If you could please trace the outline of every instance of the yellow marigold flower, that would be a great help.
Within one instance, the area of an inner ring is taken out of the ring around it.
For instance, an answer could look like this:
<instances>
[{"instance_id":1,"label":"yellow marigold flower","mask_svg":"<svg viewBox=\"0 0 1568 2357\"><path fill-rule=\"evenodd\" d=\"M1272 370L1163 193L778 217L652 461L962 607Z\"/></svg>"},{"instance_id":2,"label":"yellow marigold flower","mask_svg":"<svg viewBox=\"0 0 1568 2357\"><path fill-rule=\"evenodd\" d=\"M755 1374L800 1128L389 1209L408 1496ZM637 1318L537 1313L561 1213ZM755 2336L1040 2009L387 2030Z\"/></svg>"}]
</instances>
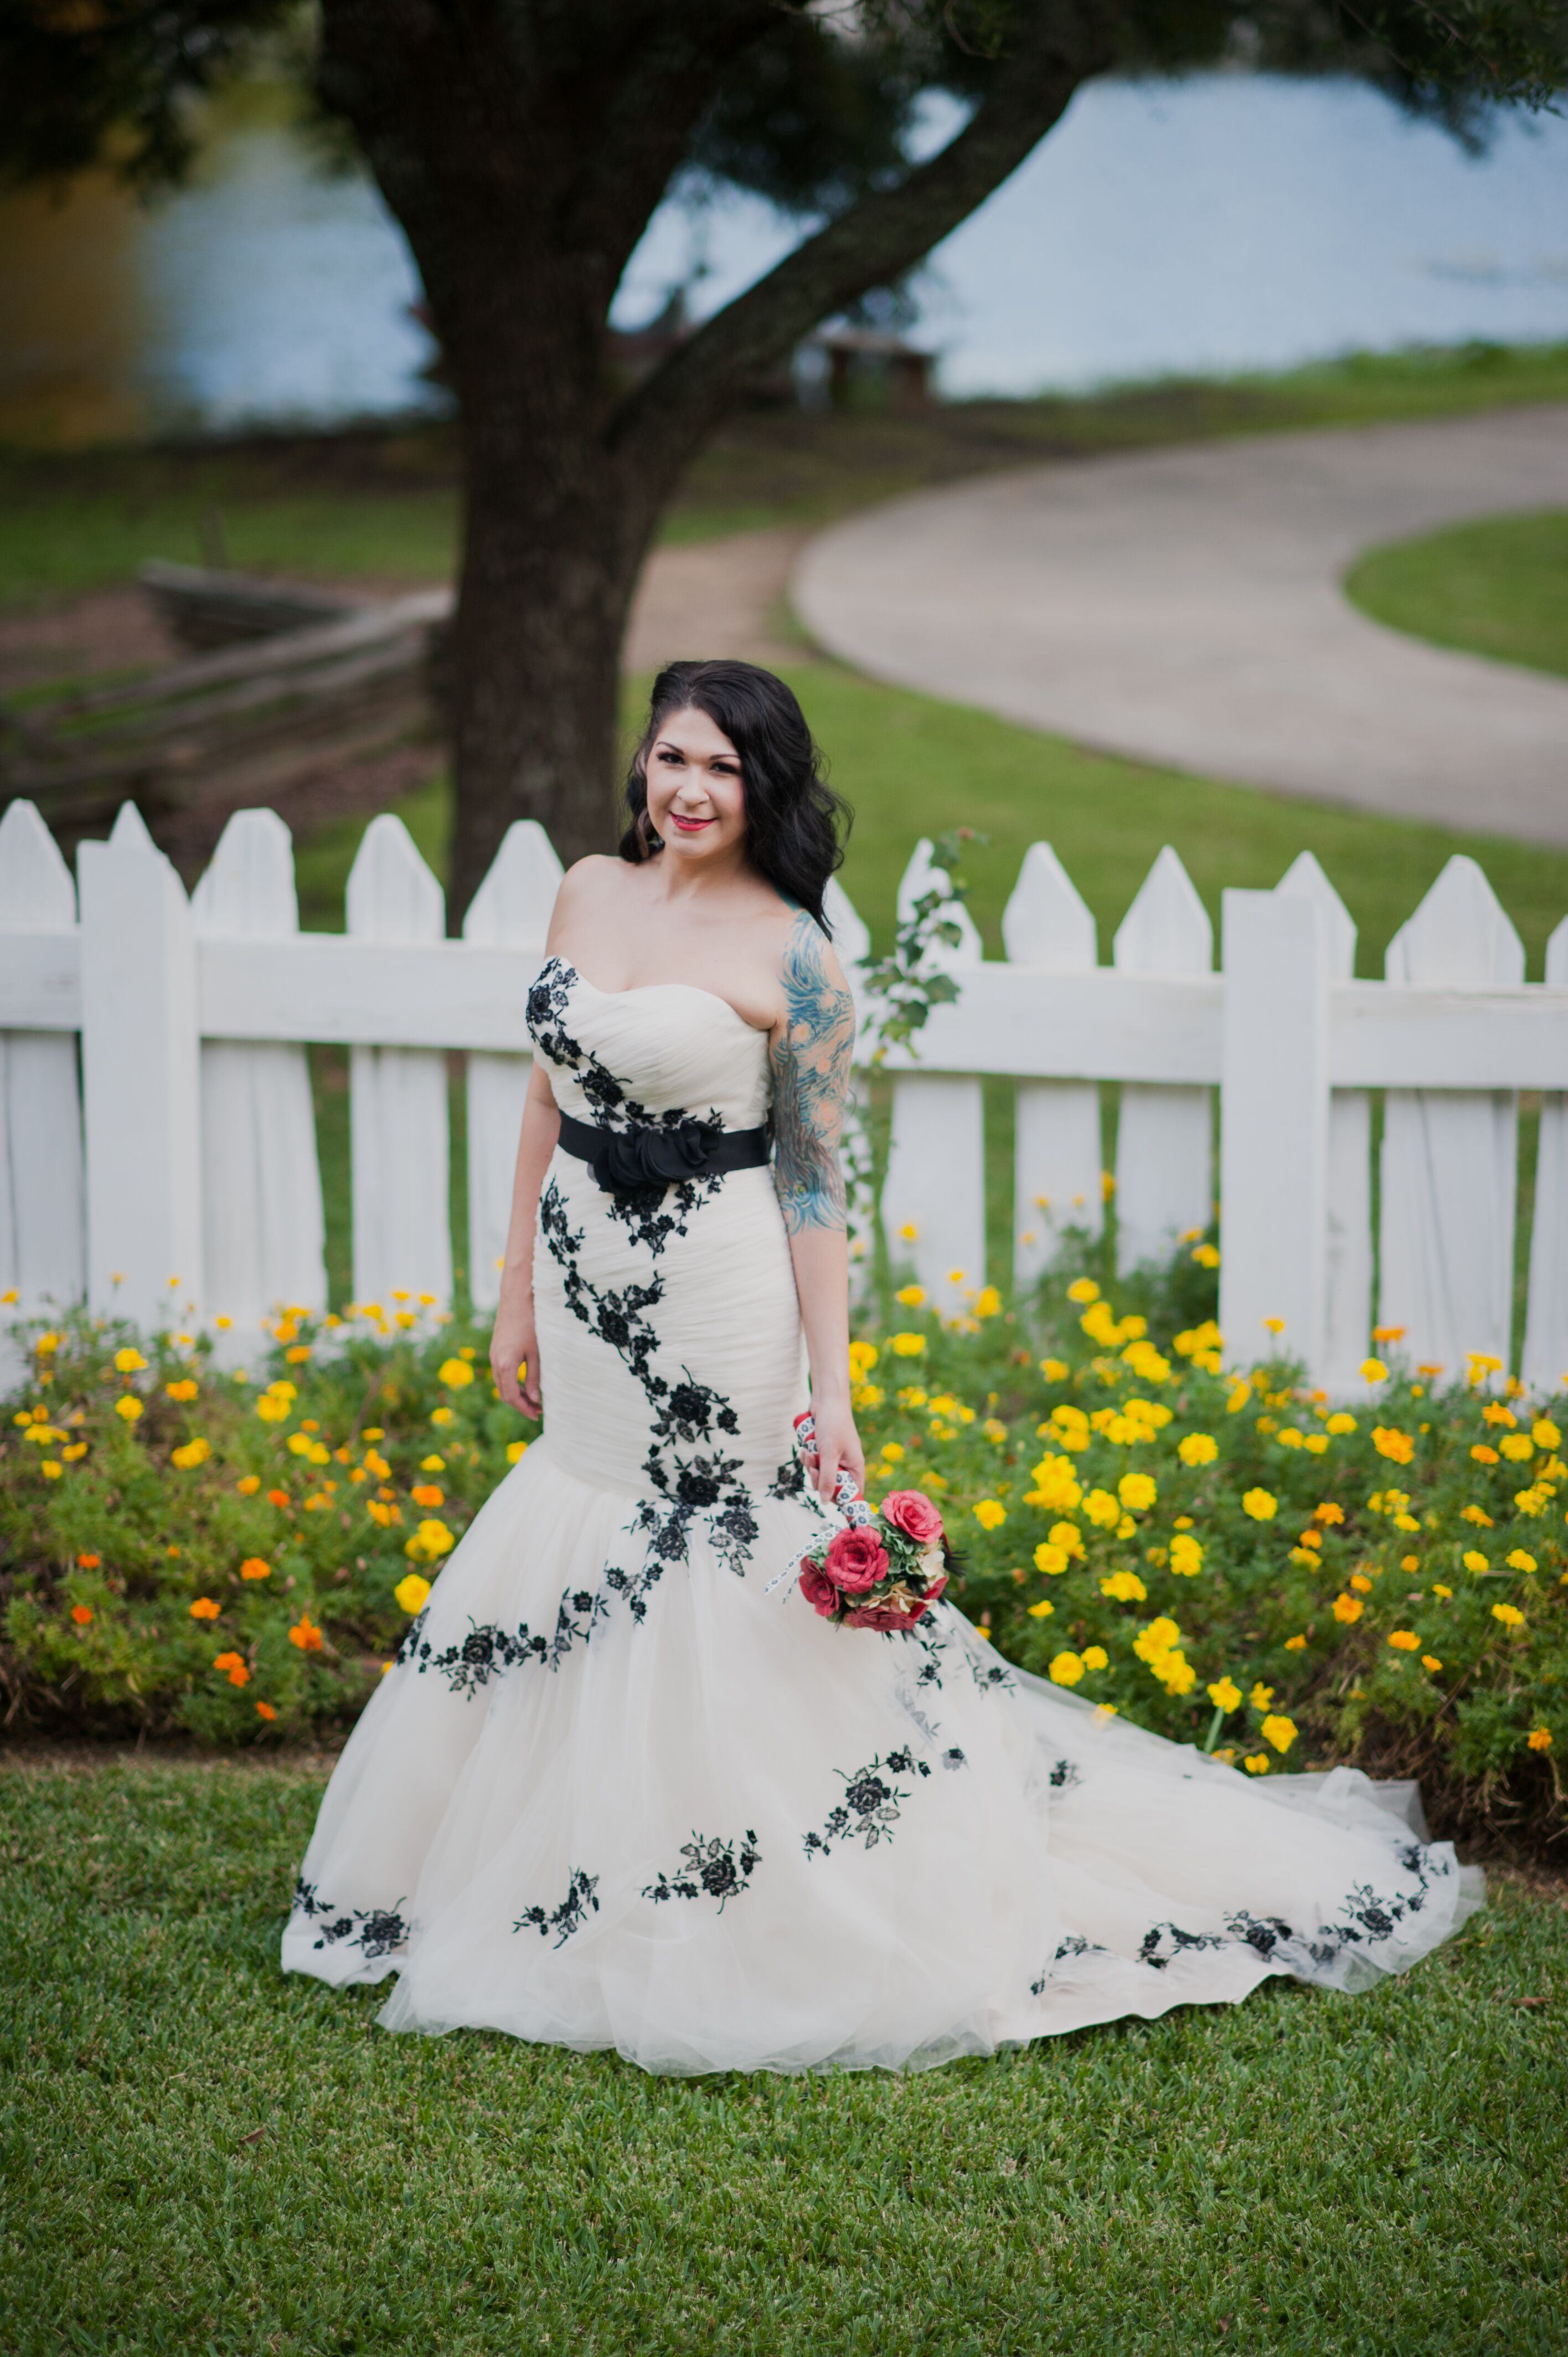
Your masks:
<instances>
[{"instance_id":1,"label":"yellow marigold flower","mask_svg":"<svg viewBox=\"0 0 1568 2357\"><path fill-rule=\"evenodd\" d=\"M903 1444L891 1441L884 1444L879 1453L883 1461L891 1465L902 1460L906 1453Z\"/></svg>"},{"instance_id":2,"label":"yellow marigold flower","mask_svg":"<svg viewBox=\"0 0 1568 2357\"><path fill-rule=\"evenodd\" d=\"M475 1379L473 1367L462 1357L451 1357L445 1361L437 1371L438 1379L446 1388L462 1389L471 1384Z\"/></svg>"},{"instance_id":3,"label":"yellow marigold flower","mask_svg":"<svg viewBox=\"0 0 1568 2357\"><path fill-rule=\"evenodd\" d=\"M1133 1572L1124 1569L1113 1572L1102 1577L1100 1584L1101 1593L1112 1599L1119 1601L1146 1601L1147 1590L1142 1579Z\"/></svg>"},{"instance_id":4,"label":"yellow marigold flower","mask_svg":"<svg viewBox=\"0 0 1568 2357\"><path fill-rule=\"evenodd\" d=\"M1228 1675L1214 1683L1209 1684L1207 1689L1210 1700L1218 1709L1230 1714L1240 1706L1242 1698L1240 1690Z\"/></svg>"},{"instance_id":5,"label":"yellow marigold flower","mask_svg":"<svg viewBox=\"0 0 1568 2357\"><path fill-rule=\"evenodd\" d=\"M1413 1632L1401 1630L1391 1632L1386 1641L1392 1649L1406 1652L1418 1651L1420 1643L1419 1636Z\"/></svg>"},{"instance_id":6,"label":"yellow marigold flower","mask_svg":"<svg viewBox=\"0 0 1568 2357\"><path fill-rule=\"evenodd\" d=\"M1058 1382L1066 1380L1071 1371L1068 1363L1053 1357L1048 1357L1039 1362L1040 1372L1047 1382Z\"/></svg>"},{"instance_id":7,"label":"yellow marigold flower","mask_svg":"<svg viewBox=\"0 0 1568 2357\"><path fill-rule=\"evenodd\" d=\"M1470 1457L1476 1461L1488 1465L1496 1465L1498 1461L1498 1452L1485 1444L1474 1444L1470 1449Z\"/></svg>"},{"instance_id":8,"label":"yellow marigold flower","mask_svg":"<svg viewBox=\"0 0 1568 2357\"><path fill-rule=\"evenodd\" d=\"M890 1346L896 1356L906 1358L917 1357L924 1352L926 1345L924 1336L911 1331L905 1331L891 1336Z\"/></svg>"},{"instance_id":9,"label":"yellow marigold flower","mask_svg":"<svg viewBox=\"0 0 1568 2357\"><path fill-rule=\"evenodd\" d=\"M1369 1357L1361 1363L1359 1371L1364 1380L1370 1384L1384 1381L1387 1376L1387 1366L1375 1357Z\"/></svg>"},{"instance_id":10,"label":"yellow marigold flower","mask_svg":"<svg viewBox=\"0 0 1568 2357\"><path fill-rule=\"evenodd\" d=\"M1527 1746L1533 1751L1542 1753L1551 1749L1553 1744L1553 1737L1551 1729L1542 1726L1531 1729L1526 1738Z\"/></svg>"},{"instance_id":11,"label":"yellow marigold flower","mask_svg":"<svg viewBox=\"0 0 1568 2357\"><path fill-rule=\"evenodd\" d=\"M1441 1583L1434 1583L1432 1593L1444 1599L1451 1599L1453 1595L1453 1589Z\"/></svg>"},{"instance_id":12,"label":"yellow marigold flower","mask_svg":"<svg viewBox=\"0 0 1568 2357\"><path fill-rule=\"evenodd\" d=\"M127 1346L116 1352L113 1361L114 1368L124 1375L144 1371L147 1366L148 1362L137 1349Z\"/></svg>"},{"instance_id":13,"label":"yellow marigold flower","mask_svg":"<svg viewBox=\"0 0 1568 2357\"><path fill-rule=\"evenodd\" d=\"M1048 1617L1055 1611L1054 1604L1047 1598L1042 1598L1027 1608L1028 1617L1040 1618Z\"/></svg>"},{"instance_id":14,"label":"yellow marigold flower","mask_svg":"<svg viewBox=\"0 0 1568 2357\"><path fill-rule=\"evenodd\" d=\"M1219 1249L1211 1243L1205 1243L1197 1245L1192 1250L1191 1258L1196 1265L1210 1270L1218 1268L1220 1265L1220 1254Z\"/></svg>"},{"instance_id":15,"label":"yellow marigold flower","mask_svg":"<svg viewBox=\"0 0 1568 2357\"><path fill-rule=\"evenodd\" d=\"M46 1480L53 1480L63 1478L63 1466L59 1461L52 1459L45 1459L40 1462L39 1470Z\"/></svg>"},{"instance_id":16,"label":"yellow marigold flower","mask_svg":"<svg viewBox=\"0 0 1568 2357\"><path fill-rule=\"evenodd\" d=\"M1195 1577L1200 1571L1203 1560L1203 1549L1201 1544L1187 1533L1177 1533L1172 1538L1169 1550L1169 1567L1174 1576Z\"/></svg>"},{"instance_id":17,"label":"yellow marigold flower","mask_svg":"<svg viewBox=\"0 0 1568 2357\"><path fill-rule=\"evenodd\" d=\"M1333 1600L1332 1609L1336 1619L1348 1625L1358 1621L1365 1609L1360 1598L1342 1593Z\"/></svg>"},{"instance_id":18,"label":"yellow marigold flower","mask_svg":"<svg viewBox=\"0 0 1568 2357\"><path fill-rule=\"evenodd\" d=\"M1364 1595L1370 1594L1372 1587L1372 1579L1363 1572L1359 1570L1351 1575L1349 1584L1353 1589Z\"/></svg>"},{"instance_id":19,"label":"yellow marigold flower","mask_svg":"<svg viewBox=\"0 0 1568 2357\"><path fill-rule=\"evenodd\" d=\"M1148 1474L1130 1473L1121 1477L1118 1485L1118 1494L1122 1507L1129 1512L1145 1512L1155 1505L1157 1495L1156 1482Z\"/></svg>"},{"instance_id":20,"label":"yellow marigold flower","mask_svg":"<svg viewBox=\"0 0 1568 2357\"><path fill-rule=\"evenodd\" d=\"M456 1544L455 1536L446 1524L439 1519L428 1518L421 1521L413 1537L405 1543L405 1553L414 1557L434 1560L447 1553Z\"/></svg>"},{"instance_id":21,"label":"yellow marigold flower","mask_svg":"<svg viewBox=\"0 0 1568 2357\"><path fill-rule=\"evenodd\" d=\"M1326 1420L1325 1428L1326 1432L1337 1437L1345 1437L1352 1434L1358 1429L1356 1418L1347 1412L1339 1411L1330 1415Z\"/></svg>"},{"instance_id":22,"label":"yellow marigold flower","mask_svg":"<svg viewBox=\"0 0 1568 2357\"><path fill-rule=\"evenodd\" d=\"M1461 1510L1461 1518L1479 1526L1489 1528L1493 1526L1493 1519L1480 1505L1472 1503Z\"/></svg>"},{"instance_id":23,"label":"yellow marigold flower","mask_svg":"<svg viewBox=\"0 0 1568 2357\"><path fill-rule=\"evenodd\" d=\"M990 1498L976 1502L972 1512L983 1529L990 1531L1000 1527L1006 1519L1005 1508L998 1501Z\"/></svg>"},{"instance_id":24,"label":"yellow marigold flower","mask_svg":"<svg viewBox=\"0 0 1568 2357\"><path fill-rule=\"evenodd\" d=\"M166 1396L177 1402L188 1403L196 1399L199 1394L199 1386L196 1381L187 1378L168 1383L165 1387Z\"/></svg>"},{"instance_id":25,"label":"yellow marigold flower","mask_svg":"<svg viewBox=\"0 0 1568 2357\"><path fill-rule=\"evenodd\" d=\"M1297 1738L1298 1730L1293 1720L1284 1715L1271 1714L1262 1720L1260 1731L1264 1740L1282 1755L1287 1751Z\"/></svg>"},{"instance_id":26,"label":"yellow marigold flower","mask_svg":"<svg viewBox=\"0 0 1568 2357\"><path fill-rule=\"evenodd\" d=\"M1484 1573L1489 1569L1488 1558L1478 1551L1471 1550L1466 1552L1462 1558L1464 1567L1473 1573Z\"/></svg>"},{"instance_id":27,"label":"yellow marigold flower","mask_svg":"<svg viewBox=\"0 0 1568 2357\"><path fill-rule=\"evenodd\" d=\"M1273 1519L1277 1511L1277 1500L1273 1494L1258 1486L1244 1493L1241 1502L1244 1512L1253 1519L1261 1522Z\"/></svg>"},{"instance_id":28,"label":"yellow marigold flower","mask_svg":"<svg viewBox=\"0 0 1568 2357\"><path fill-rule=\"evenodd\" d=\"M901 1287L896 1294L895 1298L902 1305L908 1308L918 1308L923 1305L926 1299L925 1288L916 1283Z\"/></svg>"},{"instance_id":29,"label":"yellow marigold flower","mask_svg":"<svg viewBox=\"0 0 1568 2357\"><path fill-rule=\"evenodd\" d=\"M1442 1670L1444 1664L1440 1659L1430 1654L1422 1654L1422 1666L1430 1673L1434 1674Z\"/></svg>"},{"instance_id":30,"label":"yellow marigold flower","mask_svg":"<svg viewBox=\"0 0 1568 2357\"><path fill-rule=\"evenodd\" d=\"M857 1381L863 1380L877 1363L879 1353L875 1345L865 1340L857 1339L851 1341L849 1347L849 1360L852 1377Z\"/></svg>"},{"instance_id":31,"label":"yellow marigold flower","mask_svg":"<svg viewBox=\"0 0 1568 2357\"><path fill-rule=\"evenodd\" d=\"M1104 1489L1091 1489L1083 1501L1083 1511L1090 1520L1100 1527L1114 1528L1122 1517L1119 1501Z\"/></svg>"},{"instance_id":32,"label":"yellow marigold flower","mask_svg":"<svg viewBox=\"0 0 1568 2357\"><path fill-rule=\"evenodd\" d=\"M506 1453L509 1462L515 1465L526 1451L529 1445L526 1440L517 1439L508 1444Z\"/></svg>"},{"instance_id":33,"label":"yellow marigold flower","mask_svg":"<svg viewBox=\"0 0 1568 2357\"><path fill-rule=\"evenodd\" d=\"M1515 1433L1508 1435L1502 1438L1499 1444L1502 1456L1510 1461L1520 1462L1527 1460L1535 1454L1534 1441L1527 1435Z\"/></svg>"},{"instance_id":34,"label":"yellow marigold flower","mask_svg":"<svg viewBox=\"0 0 1568 2357\"><path fill-rule=\"evenodd\" d=\"M1373 1446L1381 1456L1399 1463L1410 1463L1414 1454L1414 1437L1400 1428L1378 1426L1373 1428L1371 1436Z\"/></svg>"},{"instance_id":35,"label":"yellow marigold flower","mask_svg":"<svg viewBox=\"0 0 1568 2357\"><path fill-rule=\"evenodd\" d=\"M431 1593L431 1583L417 1573L410 1572L393 1588L394 1599L404 1613L412 1617L419 1612Z\"/></svg>"},{"instance_id":36,"label":"yellow marigold flower","mask_svg":"<svg viewBox=\"0 0 1568 2357\"><path fill-rule=\"evenodd\" d=\"M1046 1575L1056 1576L1065 1573L1069 1566L1069 1558L1066 1549L1047 1542L1042 1542L1034 1549L1034 1561L1037 1569Z\"/></svg>"},{"instance_id":37,"label":"yellow marigold flower","mask_svg":"<svg viewBox=\"0 0 1568 2357\"><path fill-rule=\"evenodd\" d=\"M144 1413L142 1402L132 1394L125 1394L115 1402L115 1413L127 1423L133 1423L140 1418Z\"/></svg>"},{"instance_id":38,"label":"yellow marigold flower","mask_svg":"<svg viewBox=\"0 0 1568 2357\"><path fill-rule=\"evenodd\" d=\"M1098 1645L1089 1645L1084 1648L1081 1657L1086 1670L1098 1671L1108 1666L1109 1657L1104 1649Z\"/></svg>"},{"instance_id":39,"label":"yellow marigold flower","mask_svg":"<svg viewBox=\"0 0 1568 2357\"><path fill-rule=\"evenodd\" d=\"M1531 1426L1531 1437L1538 1447L1546 1451L1555 1451L1561 1445L1562 1434L1557 1425L1551 1418L1542 1417L1536 1420Z\"/></svg>"},{"instance_id":40,"label":"yellow marigold flower","mask_svg":"<svg viewBox=\"0 0 1568 2357\"><path fill-rule=\"evenodd\" d=\"M974 1303L974 1314L977 1318L985 1319L1000 1314L1002 1308L1001 1294L995 1286L987 1286L981 1290Z\"/></svg>"},{"instance_id":41,"label":"yellow marigold flower","mask_svg":"<svg viewBox=\"0 0 1568 2357\"><path fill-rule=\"evenodd\" d=\"M1006 1426L995 1417L987 1417L981 1427L986 1438L995 1445L1000 1445L1005 1442L1009 1436Z\"/></svg>"},{"instance_id":42,"label":"yellow marigold flower","mask_svg":"<svg viewBox=\"0 0 1568 2357\"><path fill-rule=\"evenodd\" d=\"M1051 1544L1061 1548L1070 1556L1083 1557L1085 1552L1081 1534L1077 1525L1069 1522L1059 1521L1052 1524L1047 1535Z\"/></svg>"},{"instance_id":43,"label":"yellow marigold flower","mask_svg":"<svg viewBox=\"0 0 1568 2357\"><path fill-rule=\"evenodd\" d=\"M1178 1444L1177 1454L1182 1463L1191 1469L1215 1462L1219 1453L1217 1440L1208 1434L1193 1433L1185 1436Z\"/></svg>"},{"instance_id":44,"label":"yellow marigold flower","mask_svg":"<svg viewBox=\"0 0 1568 2357\"><path fill-rule=\"evenodd\" d=\"M1067 1297L1076 1304L1086 1305L1093 1303L1101 1297L1101 1290L1097 1283L1085 1275L1072 1282L1067 1289Z\"/></svg>"},{"instance_id":45,"label":"yellow marigold flower","mask_svg":"<svg viewBox=\"0 0 1568 2357\"><path fill-rule=\"evenodd\" d=\"M248 1496L254 1495L261 1486L261 1477L254 1474L248 1474L241 1478L234 1486L240 1495Z\"/></svg>"},{"instance_id":46,"label":"yellow marigold flower","mask_svg":"<svg viewBox=\"0 0 1568 2357\"><path fill-rule=\"evenodd\" d=\"M1047 1673L1052 1682L1071 1687L1080 1681L1085 1673L1085 1663L1076 1652L1063 1650L1051 1659Z\"/></svg>"},{"instance_id":47,"label":"yellow marigold flower","mask_svg":"<svg viewBox=\"0 0 1568 2357\"><path fill-rule=\"evenodd\" d=\"M289 1403L263 1393L256 1401L255 1411L258 1417L266 1423L279 1423L286 1420L290 1411Z\"/></svg>"},{"instance_id":48,"label":"yellow marigold flower","mask_svg":"<svg viewBox=\"0 0 1568 2357\"><path fill-rule=\"evenodd\" d=\"M1517 1547L1505 1557L1508 1566L1517 1571L1529 1573L1533 1572L1538 1568L1537 1559L1524 1549Z\"/></svg>"},{"instance_id":49,"label":"yellow marigold flower","mask_svg":"<svg viewBox=\"0 0 1568 2357\"><path fill-rule=\"evenodd\" d=\"M1269 1770L1270 1763L1265 1754L1248 1755L1243 1760L1242 1764L1246 1771L1252 1774L1266 1774Z\"/></svg>"},{"instance_id":50,"label":"yellow marigold flower","mask_svg":"<svg viewBox=\"0 0 1568 2357\"><path fill-rule=\"evenodd\" d=\"M1506 1627L1516 1628L1523 1625L1525 1617L1521 1610L1510 1604L1498 1602L1491 1606L1491 1615Z\"/></svg>"},{"instance_id":51,"label":"yellow marigold flower","mask_svg":"<svg viewBox=\"0 0 1568 2357\"><path fill-rule=\"evenodd\" d=\"M49 1330L43 1333L38 1338L33 1346L36 1354L41 1357L52 1355L59 1347L61 1337L57 1331ZM16 1300L17 1295L15 1289L11 1289L5 1297L8 1303Z\"/></svg>"},{"instance_id":52,"label":"yellow marigold flower","mask_svg":"<svg viewBox=\"0 0 1568 2357\"><path fill-rule=\"evenodd\" d=\"M205 1461L211 1455L210 1445L205 1438L199 1437L171 1450L171 1463L182 1469L192 1469Z\"/></svg>"}]
</instances>

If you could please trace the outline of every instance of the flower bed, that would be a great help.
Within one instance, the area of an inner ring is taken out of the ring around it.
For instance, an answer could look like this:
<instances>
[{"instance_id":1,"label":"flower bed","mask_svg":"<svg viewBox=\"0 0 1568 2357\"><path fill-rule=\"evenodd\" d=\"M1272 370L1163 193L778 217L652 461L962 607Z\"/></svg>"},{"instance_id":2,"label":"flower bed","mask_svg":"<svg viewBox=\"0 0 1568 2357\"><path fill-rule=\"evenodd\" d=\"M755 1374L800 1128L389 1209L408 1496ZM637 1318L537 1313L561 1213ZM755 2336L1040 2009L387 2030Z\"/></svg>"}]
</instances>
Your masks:
<instances>
[{"instance_id":1,"label":"flower bed","mask_svg":"<svg viewBox=\"0 0 1568 2357\"><path fill-rule=\"evenodd\" d=\"M1568 1738L1567 1400L1529 1403L1484 1359L1457 1382L1384 1358L1366 1364L1363 1396L1346 1405L1304 1389L1284 1360L1227 1373L1212 1321L1194 1316L1191 1259L1122 1314L1089 1275L1054 1283L1026 1317L987 1290L956 1328L940 1323L912 1286L897 1296L895 1323L853 1345L870 1497L921 1490L938 1501L961 1564L950 1593L1012 1659L1098 1703L1261 1775L1348 1760L1422 1778L1446 1824L1544 1843L1568 1827L1559 1762ZM12 1716L58 1727L179 1729L221 1743L270 1739L349 1720L373 1685L439 1561L532 1434L494 1394L480 1333L460 1332L418 1304L320 1322L285 1316L264 1368L222 1374L188 1338L145 1339L81 1316L33 1340L35 1377L8 1409L0 1447L0 1532L5 1553L3 1673Z\"/></svg>"}]
</instances>

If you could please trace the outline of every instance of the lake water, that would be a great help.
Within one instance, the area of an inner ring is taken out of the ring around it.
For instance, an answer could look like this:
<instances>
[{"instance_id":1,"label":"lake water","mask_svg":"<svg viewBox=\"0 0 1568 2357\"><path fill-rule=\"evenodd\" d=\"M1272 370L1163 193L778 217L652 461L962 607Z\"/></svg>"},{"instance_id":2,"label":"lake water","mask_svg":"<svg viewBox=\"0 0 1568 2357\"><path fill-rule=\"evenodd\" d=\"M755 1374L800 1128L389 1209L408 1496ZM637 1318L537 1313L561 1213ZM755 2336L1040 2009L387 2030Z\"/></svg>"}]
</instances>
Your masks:
<instances>
[{"instance_id":1,"label":"lake water","mask_svg":"<svg viewBox=\"0 0 1568 2357\"><path fill-rule=\"evenodd\" d=\"M1149 375L1278 367L1352 349L1568 338L1568 122L1509 116L1479 159L1358 85L1221 74L1175 83L1093 84L1022 170L940 249L919 278L920 337L940 350L948 392L1023 393ZM364 178L324 178L286 126L261 122L225 131L196 188L145 211L93 182L59 210L30 198L0 206L0 430L71 441L117 435L335 421L438 408L444 397L421 375L431 348L410 313L418 284L402 235ZM695 212L668 208L654 220L627 274L616 317L634 323L696 272L693 307L710 311L771 264L801 233L758 202L727 196ZM954 117L933 108L924 139L940 145Z\"/></svg>"}]
</instances>

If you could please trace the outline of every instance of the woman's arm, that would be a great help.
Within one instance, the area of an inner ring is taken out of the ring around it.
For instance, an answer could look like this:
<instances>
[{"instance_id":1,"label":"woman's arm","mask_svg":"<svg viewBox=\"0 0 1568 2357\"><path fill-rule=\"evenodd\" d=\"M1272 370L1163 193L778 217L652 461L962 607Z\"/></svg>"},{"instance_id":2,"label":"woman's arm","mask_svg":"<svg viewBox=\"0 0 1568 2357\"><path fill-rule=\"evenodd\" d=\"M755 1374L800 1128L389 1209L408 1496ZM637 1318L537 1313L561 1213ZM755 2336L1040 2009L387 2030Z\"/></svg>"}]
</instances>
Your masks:
<instances>
[{"instance_id":1,"label":"woman's arm","mask_svg":"<svg viewBox=\"0 0 1568 2357\"><path fill-rule=\"evenodd\" d=\"M559 1134L560 1117L544 1069L535 1058L526 1094L498 1308L491 1338L490 1365L502 1398L523 1414L537 1418L542 1413L541 1376L532 1297L532 1254L540 1193ZM519 1368L526 1366L525 1379L520 1385Z\"/></svg>"},{"instance_id":2,"label":"woman's arm","mask_svg":"<svg viewBox=\"0 0 1568 2357\"><path fill-rule=\"evenodd\" d=\"M784 1012L771 1037L776 1148L775 1180L789 1243L809 1358L819 1456L818 1489L830 1499L841 1466L863 1486L865 1464L851 1410L848 1348L846 1200L839 1152L855 1033L854 1004L825 936L804 912L793 925L785 948L782 975Z\"/></svg>"}]
</instances>

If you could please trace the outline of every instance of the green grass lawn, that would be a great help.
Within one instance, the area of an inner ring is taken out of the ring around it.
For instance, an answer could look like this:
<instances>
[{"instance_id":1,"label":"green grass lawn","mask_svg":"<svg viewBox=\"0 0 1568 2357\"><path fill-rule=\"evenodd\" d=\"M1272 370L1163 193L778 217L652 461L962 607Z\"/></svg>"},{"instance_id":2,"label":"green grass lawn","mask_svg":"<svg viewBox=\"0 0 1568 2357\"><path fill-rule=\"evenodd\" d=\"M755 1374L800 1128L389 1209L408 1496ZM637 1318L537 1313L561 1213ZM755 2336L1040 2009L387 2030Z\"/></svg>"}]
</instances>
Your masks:
<instances>
[{"instance_id":1,"label":"green grass lawn","mask_svg":"<svg viewBox=\"0 0 1568 2357\"><path fill-rule=\"evenodd\" d=\"M649 2079L611 2056L580 2057L484 2035L393 2040L371 2026L376 1996L280 1977L275 1943L321 1780L287 1768L132 1762L38 1767L15 1760L0 1771L5 1863L5 2348L14 2357L74 2352L568 2352L740 2357L1090 2357L1229 2351L1244 2357L1563 2351L1568 2073L1558 2015L1568 1996L1563 1895L1507 1882L1461 1937L1407 1979L1353 2000L1271 1983L1244 2005L1115 2026L914 2077Z\"/></svg>"},{"instance_id":2,"label":"green grass lawn","mask_svg":"<svg viewBox=\"0 0 1568 2357\"><path fill-rule=\"evenodd\" d=\"M662 537L677 543L772 524L811 524L920 485L1033 460L1089 456L1204 437L1455 414L1499 404L1568 400L1568 344L1515 348L1474 344L1455 349L1356 355L1278 375L1132 385L1088 395L944 404L910 416L875 408L823 414L788 410L742 412L727 422L696 461L665 518ZM449 574L456 550L458 457L453 428L438 425L315 437L283 435L240 443L57 454L0 449L0 607L32 606L131 576L145 557L228 564L306 576L418 580Z\"/></svg>"},{"instance_id":3,"label":"green grass lawn","mask_svg":"<svg viewBox=\"0 0 1568 2357\"><path fill-rule=\"evenodd\" d=\"M1441 645L1476 652L1496 660L1568 675L1568 512L1547 511L1479 521L1377 549L1360 557L1346 577L1346 594L1373 619Z\"/></svg>"}]
</instances>

